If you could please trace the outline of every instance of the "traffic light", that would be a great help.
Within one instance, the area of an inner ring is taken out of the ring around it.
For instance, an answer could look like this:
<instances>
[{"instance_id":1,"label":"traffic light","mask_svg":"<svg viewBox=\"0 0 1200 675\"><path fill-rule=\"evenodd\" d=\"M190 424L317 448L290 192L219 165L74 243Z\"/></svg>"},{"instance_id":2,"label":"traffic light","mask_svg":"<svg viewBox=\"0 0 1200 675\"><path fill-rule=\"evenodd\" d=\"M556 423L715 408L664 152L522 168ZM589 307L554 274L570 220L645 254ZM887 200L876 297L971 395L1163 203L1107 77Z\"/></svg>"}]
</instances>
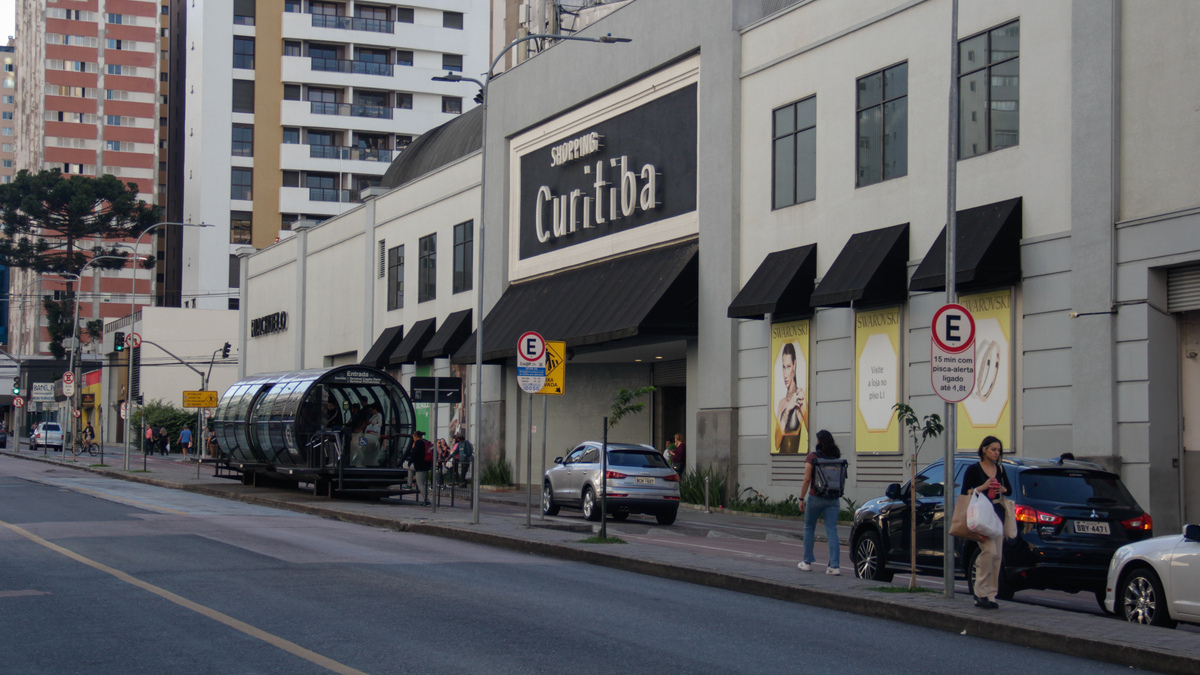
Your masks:
<instances>
[{"instance_id":1,"label":"traffic light","mask_svg":"<svg viewBox=\"0 0 1200 675\"><path fill-rule=\"evenodd\" d=\"M135 404L139 405L143 405L144 403L144 395L140 393L134 397Z\"/></svg>"},{"instance_id":2,"label":"traffic light","mask_svg":"<svg viewBox=\"0 0 1200 675\"><path fill-rule=\"evenodd\" d=\"M20 378L16 377L13 382L12 391L14 395L20 395Z\"/></svg>"},{"instance_id":3,"label":"traffic light","mask_svg":"<svg viewBox=\"0 0 1200 675\"><path fill-rule=\"evenodd\" d=\"M124 351L125 347L125 332L114 332L114 351L119 352Z\"/></svg>"},{"instance_id":4,"label":"traffic light","mask_svg":"<svg viewBox=\"0 0 1200 675\"><path fill-rule=\"evenodd\" d=\"M229 342L225 342L222 349L222 358L228 358L230 353L231 345Z\"/></svg>"}]
</instances>

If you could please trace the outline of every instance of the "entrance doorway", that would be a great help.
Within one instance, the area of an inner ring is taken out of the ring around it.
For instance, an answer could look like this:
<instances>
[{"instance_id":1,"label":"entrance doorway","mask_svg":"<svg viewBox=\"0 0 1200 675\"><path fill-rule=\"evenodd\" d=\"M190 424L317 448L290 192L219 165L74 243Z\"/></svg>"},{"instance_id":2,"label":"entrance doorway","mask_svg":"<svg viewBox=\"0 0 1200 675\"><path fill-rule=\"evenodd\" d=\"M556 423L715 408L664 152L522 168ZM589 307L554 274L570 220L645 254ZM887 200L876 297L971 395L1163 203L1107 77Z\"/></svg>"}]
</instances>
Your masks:
<instances>
[{"instance_id":1,"label":"entrance doorway","mask_svg":"<svg viewBox=\"0 0 1200 675\"><path fill-rule=\"evenodd\" d=\"M1179 315L1181 328L1181 351L1180 358L1181 404L1183 459L1183 494L1185 523L1200 523L1200 311L1189 311Z\"/></svg>"}]
</instances>

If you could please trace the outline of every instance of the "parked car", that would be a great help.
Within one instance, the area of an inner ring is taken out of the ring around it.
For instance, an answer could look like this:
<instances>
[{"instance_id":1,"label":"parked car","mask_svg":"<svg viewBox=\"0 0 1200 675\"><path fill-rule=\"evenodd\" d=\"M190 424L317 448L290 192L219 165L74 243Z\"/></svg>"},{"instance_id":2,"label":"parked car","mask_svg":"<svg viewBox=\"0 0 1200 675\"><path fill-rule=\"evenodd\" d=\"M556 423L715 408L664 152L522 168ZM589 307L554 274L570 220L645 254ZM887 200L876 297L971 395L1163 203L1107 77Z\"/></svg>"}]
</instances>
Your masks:
<instances>
[{"instance_id":1,"label":"parked car","mask_svg":"<svg viewBox=\"0 0 1200 675\"><path fill-rule=\"evenodd\" d=\"M1106 611L1116 613L1131 622L1174 628L1180 622L1200 624L1200 524L1187 524L1182 534L1164 536L1121 546L1114 555L1108 570L1105 605Z\"/></svg>"},{"instance_id":2,"label":"parked car","mask_svg":"<svg viewBox=\"0 0 1200 675\"><path fill-rule=\"evenodd\" d=\"M1086 462L1007 457L1001 461L1012 487L1019 537L1005 542L998 598L1009 599L1021 589L1050 589L1071 592L1093 592L1103 608L1107 570L1114 551L1126 544L1152 537L1152 520L1125 488L1119 477L1096 464ZM856 511L849 542L856 577L889 581L896 572L910 570L909 485L889 484L885 496L867 502ZM944 463L940 459L921 470L916 477L917 501L917 572L941 576L943 567L944 487ZM974 561L980 550L975 541L956 540L956 567L974 590ZM960 493L964 471L979 458L973 453L956 455L954 495Z\"/></svg>"},{"instance_id":3,"label":"parked car","mask_svg":"<svg viewBox=\"0 0 1200 675\"><path fill-rule=\"evenodd\" d=\"M675 522L680 499L679 476L656 449L647 445L609 443L607 461L607 512L615 520L624 520L631 513L653 514L659 524L669 525ZM585 519L593 521L600 519L600 497L602 493L601 442L589 441L579 445L564 458L554 458L555 465L544 473L542 496L542 510L545 515L556 515L563 506L582 509Z\"/></svg>"},{"instance_id":4,"label":"parked car","mask_svg":"<svg viewBox=\"0 0 1200 675\"><path fill-rule=\"evenodd\" d=\"M35 450L41 446L51 447L59 451L63 450L64 438L62 427L56 422L40 422L34 426L30 436L31 447Z\"/></svg>"}]
</instances>

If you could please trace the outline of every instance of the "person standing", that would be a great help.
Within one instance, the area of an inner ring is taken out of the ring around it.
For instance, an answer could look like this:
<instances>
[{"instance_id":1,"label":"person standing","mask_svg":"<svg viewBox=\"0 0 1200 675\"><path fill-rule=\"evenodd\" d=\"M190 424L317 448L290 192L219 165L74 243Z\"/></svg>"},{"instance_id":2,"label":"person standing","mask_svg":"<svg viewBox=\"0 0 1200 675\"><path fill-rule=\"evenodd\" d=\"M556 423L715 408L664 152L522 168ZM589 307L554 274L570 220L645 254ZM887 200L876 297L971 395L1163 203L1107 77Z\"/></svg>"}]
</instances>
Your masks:
<instances>
[{"instance_id":1,"label":"person standing","mask_svg":"<svg viewBox=\"0 0 1200 675\"><path fill-rule=\"evenodd\" d=\"M686 467L686 448L683 433L676 433L674 437L674 449L671 454L670 464L675 471L682 477Z\"/></svg>"},{"instance_id":2,"label":"person standing","mask_svg":"<svg viewBox=\"0 0 1200 675\"><path fill-rule=\"evenodd\" d=\"M169 433L165 426L161 426L158 432L158 438L160 445L160 454L163 456L168 456L170 449L170 444Z\"/></svg>"},{"instance_id":3,"label":"person standing","mask_svg":"<svg viewBox=\"0 0 1200 675\"><path fill-rule=\"evenodd\" d=\"M418 501L424 496L423 504L427 506L431 505L429 487L429 473L433 464L434 452L433 445L424 439L424 432L417 430L412 434L413 442L410 460L413 468L415 481L414 485L418 492Z\"/></svg>"},{"instance_id":4,"label":"person standing","mask_svg":"<svg viewBox=\"0 0 1200 675\"><path fill-rule=\"evenodd\" d=\"M1000 462L1003 450L1001 441L993 436L986 436L982 441L978 451L979 461L967 468L963 478L962 496L983 493L996 505L998 515L1003 523L1005 516L1003 506L996 501L1003 495L1011 494L1012 488ZM1003 537L985 537L979 544L980 550L975 562L974 600L976 607L995 610L999 606L995 599L998 591L1002 560Z\"/></svg>"},{"instance_id":5,"label":"person standing","mask_svg":"<svg viewBox=\"0 0 1200 675\"><path fill-rule=\"evenodd\" d=\"M191 447L192 435L190 428L184 427L181 431L177 441L181 449L183 458L187 458Z\"/></svg>"},{"instance_id":6,"label":"person standing","mask_svg":"<svg viewBox=\"0 0 1200 675\"><path fill-rule=\"evenodd\" d=\"M455 442L452 450L451 455L455 463L458 482L463 485L467 485L467 475L473 460L473 447L470 442L466 440L463 431L459 430L454 433L453 439Z\"/></svg>"},{"instance_id":7,"label":"person standing","mask_svg":"<svg viewBox=\"0 0 1200 675\"><path fill-rule=\"evenodd\" d=\"M801 494L808 496L800 504L805 517L804 538L804 558L797 566L801 571L809 571L815 560L814 548L816 523L818 518L823 518L825 526L829 553L829 563L826 569L828 575L840 575L840 544L837 528L839 505L839 498L818 496L814 482L814 463L817 458L836 459L841 458L841 452L829 431L822 429L816 433L817 442L816 451L808 454L805 461L805 475L801 488Z\"/></svg>"},{"instance_id":8,"label":"person standing","mask_svg":"<svg viewBox=\"0 0 1200 675\"><path fill-rule=\"evenodd\" d=\"M144 444L142 449L144 455L151 454L153 453L157 445L157 436L152 425L146 425Z\"/></svg>"}]
</instances>

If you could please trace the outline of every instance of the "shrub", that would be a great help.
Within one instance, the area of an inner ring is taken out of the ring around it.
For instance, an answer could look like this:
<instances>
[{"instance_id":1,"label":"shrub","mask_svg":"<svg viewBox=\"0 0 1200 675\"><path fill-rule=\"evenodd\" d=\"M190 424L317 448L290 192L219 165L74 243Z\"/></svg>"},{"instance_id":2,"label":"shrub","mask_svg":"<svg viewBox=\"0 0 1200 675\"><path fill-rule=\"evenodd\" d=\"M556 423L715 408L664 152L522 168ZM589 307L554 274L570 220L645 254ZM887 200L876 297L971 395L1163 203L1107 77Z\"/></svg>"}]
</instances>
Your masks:
<instances>
[{"instance_id":1,"label":"shrub","mask_svg":"<svg viewBox=\"0 0 1200 675\"><path fill-rule=\"evenodd\" d=\"M709 467L685 472L680 481L680 489L681 501L701 505L705 504L705 479L709 479L709 504L712 508L728 506L726 494L726 474Z\"/></svg>"},{"instance_id":2,"label":"shrub","mask_svg":"<svg viewBox=\"0 0 1200 675\"><path fill-rule=\"evenodd\" d=\"M506 459L496 459L485 463L480 476L480 484L484 485L501 486L512 485L511 477L512 473L511 466Z\"/></svg>"},{"instance_id":3,"label":"shrub","mask_svg":"<svg viewBox=\"0 0 1200 675\"><path fill-rule=\"evenodd\" d=\"M131 443L135 444L138 449L142 451L145 440L145 425L148 424L155 429L166 428L172 443L178 438L181 430L186 427L195 432L196 424L196 412L182 409L160 399L155 399L133 412L130 422ZM198 447L195 438L192 447Z\"/></svg>"}]
</instances>

